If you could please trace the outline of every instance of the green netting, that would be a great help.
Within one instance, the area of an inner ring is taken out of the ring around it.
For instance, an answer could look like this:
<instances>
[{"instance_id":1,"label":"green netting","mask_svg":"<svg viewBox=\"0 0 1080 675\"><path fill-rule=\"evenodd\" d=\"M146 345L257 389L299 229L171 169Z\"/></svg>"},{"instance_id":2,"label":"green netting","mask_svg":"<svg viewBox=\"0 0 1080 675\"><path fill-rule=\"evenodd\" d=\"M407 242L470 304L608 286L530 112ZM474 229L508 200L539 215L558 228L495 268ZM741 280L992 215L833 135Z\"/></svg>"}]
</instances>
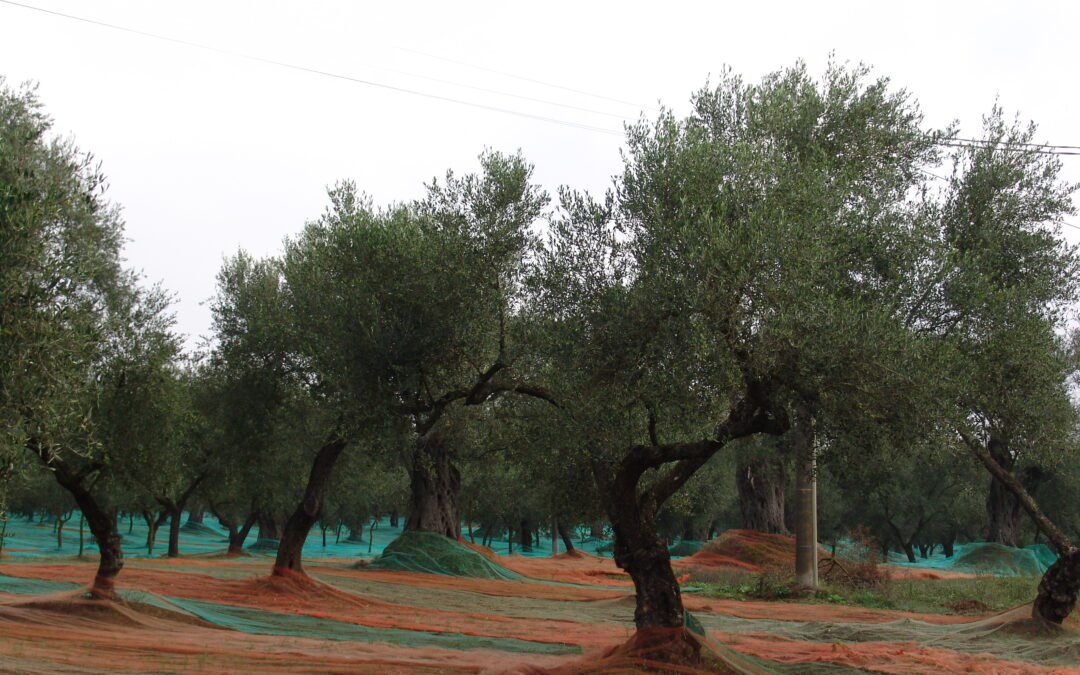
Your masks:
<instances>
[{"instance_id":1,"label":"green netting","mask_svg":"<svg viewBox=\"0 0 1080 675\"><path fill-rule=\"evenodd\" d=\"M258 538L256 541L248 546L247 550L255 552L276 553L280 543L278 539L266 538Z\"/></svg>"},{"instance_id":2,"label":"green netting","mask_svg":"<svg viewBox=\"0 0 1080 675\"><path fill-rule=\"evenodd\" d=\"M200 535L210 537L215 537L219 538L222 536L220 532L209 526L203 523L194 522L188 521L182 525L180 529L182 533L189 534Z\"/></svg>"},{"instance_id":3,"label":"green netting","mask_svg":"<svg viewBox=\"0 0 1080 675\"><path fill-rule=\"evenodd\" d=\"M0 593L40 595L73 590L80 588L80 584L8 576L0 574Z\"/></svg>"},{"instance_id":4,"label":"green netting","mask_svg":"<svg viewBox=\"0 0 1080 675\"><path fill-rule=\"evenodd\" d=\"M669 555L683 557L693 555L701 550L705 542L692 540L682 540L669 548Z\"/></svg>"},{"instance_id":5,"label":"green netting","mask_svg":"<svg viewBox=\"0 0 1080 675\"><path fill-rule=\"evenodd\" d=\"M1080 663L1080 632L1073 626L1041 632L1030 619L1031 605L1025 606L965 623L930 623L908 618L880 623L830 621L824 613L821 620L809 621L787 620L781 617L766 619L743 618L719 613L701 613L696 615L707 630L730 636L737 642L740 636L769 636L769 646L777 648L773 658L778 661L785 639L795 641L789 645L795 650L814 644L829 644L834 647L865 645L867 650L884 649L916 651L922 648L989 656L1016 662L1018 670L1027 664L1067 667ZM919 672L947 672L948 668L943 662L931 668L928 661ZM884 651L879 664L891 666L888 653ZM768 668L777 669L773 659L769 659ZM882 668L880 672L898 672ZM985 672L999 672L988 668Z\"/></svg>"},{"instance_id":6,"label":"green netting","mask_svg":"<svg viewBox=\"0 0 1080 675\"><path fill-rule=\"evenodd\" d=\"M1053 551L1050 547L1045 544L1040 543L1026 546L1025 550L1031 551L1039 561L1045 568L1049 568L1058 558L1057 553Z\"/></svg>"},{"instance_id":7,"label":"green netting","mask_svg":"<svg viewBox=\"0 0 1080 675\"><path fill-rule=\"evenodd\" d=\"M697 635L702 636L706 635L705 629L695 616L690 612L684 608L683 613L683 621L686 628Z\"/></svg>"},{"instance_id":8,"label":"green netting","mask_svg":"<svg viewBox=\"0 0 1080 675\"><path fill-rule=\"evenodd\" d=\"M978 546L971 547L956 559L952 569L959 571L968 571L999 576L1041 576L1047 568L1032 550L1015 548L995 543L985 542Z\"/></svg>"},{"instance_id":9,"label":"green netting","mask_svg":"<svg viewBox=\"0 0 1080 675\"><path fill-rule=\"evenodd\" d=\"M192 599L168 597L161 599L184 612L219 626L247 633L386 643L414 647L436 647L450 649L489 649L508 652L539 654L574 654L582 652L579 647L567 644L539 642L514 638L501 638L450 633L439 633L389 628L379 628L297 614L281 613L249 608L239 607Z\"/></svg>"},{"instance_id":10,"label":"green netting","mask_svg":"<svg viewBox=\"0 0 1080 675\"><path fill-rule=\"evenodd\" d=\"M489 579L518 580L521 576L496 563L460 542L432 532L406 531L389 544L378 558L367 564L369 568L399 571L418 572Z\"/></svg>"},{"instance_id":11,"label":"green netting","mask_svg":"<svg viewBox=\"0 0 1080 675\"><path fill-rule=\"evenodd\" d=\"M1050 565L1057 559L1057 555L1044 544L1031 545L1024 548L1015 548L988 542L973 542L955 545L955 554L951 557L946 557L939 552L926 558L920 558L914 563L908 563L906 558L890 552L889 564L921 569L951 571L976 574L985 574L1003 577L1026 576L1041 576Z\"/></svg>"}]
</instances>

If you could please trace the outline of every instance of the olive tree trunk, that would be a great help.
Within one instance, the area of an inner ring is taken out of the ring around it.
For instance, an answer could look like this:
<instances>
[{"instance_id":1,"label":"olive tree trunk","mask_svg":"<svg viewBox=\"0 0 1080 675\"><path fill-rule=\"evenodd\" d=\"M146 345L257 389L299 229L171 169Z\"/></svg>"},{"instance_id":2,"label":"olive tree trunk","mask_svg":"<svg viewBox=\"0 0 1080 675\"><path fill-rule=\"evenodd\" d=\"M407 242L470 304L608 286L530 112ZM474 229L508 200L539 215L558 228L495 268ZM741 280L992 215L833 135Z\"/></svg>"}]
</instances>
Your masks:
<instances>
[{"instance_id":1,"label":"olive tree trunk","mask_svg":"<svg viewBox=\"0 0 1080 675\"><path fill-rule=\"evenodd\" d=\"M95 493L87 482L92 471L77 471L63 459L55 454L47 443L37 438L30 438L26 445L51 471L58 483L72 495L93 535L99 549L99 564L90 592L93 597L104 599L116 599L115 580L124 565L120 534L118 530L116 509L110 505L104 495Z\"/></svg>"},{"instance_id":2,"label":"olive tree trunk","mask_svg":"<svg viewBox=\"0 0 1080 675\"><path fill-rule=\"evenodd\" d=\"M326 443L316 454L304 495L287 522L281 536L276 559L272 572L274 576L303 575L302 558L303 546L322 509L326 492L332 476L335 463L346 446L346 440L336 437Z\"/></svg>"},{"instance_id":3,"label":"olive tree trunk","mask_svg":"<svg viewBox=\"0 0 1080 675\"><path fill-rule=\"evenodd\" d=\"M403 529L435 532L456 540L460 538L459 494L461 483L460 473L453 463L450 451L441 435L432 430L420 437L415 446L410 474L410 510Z\"/></svg>"},{"instance_id":4,"label":"olive tree trunk","mask_svg":"<svg viewBox=\"0 0 1080 675\"><path fill-rule=\"evenodd\" d=\"M1020 539L1019 535L1022 509L1019 499L999 480L991 478L986 502L987 522L987 541L1018 548ZM992 435L987 445L987 450L995 461L1006 471L1012 471L1015 461L1004 442Z\"/></svg>"},{"instance_id":5,"label":"olive tree trunk","mask_svg":"<svg viewBox=\"0 0 1080 675\"><path fill-rule=\"evenodd\" d=\"M740 511L742 518L741 525L743 529L776 534L788 534L784 521L785 511L785 493L787 486L787 474L782 459L775 457L767 457L740 463L736 469L736 482L738 489Z\"/></svg>"}]
</instances>

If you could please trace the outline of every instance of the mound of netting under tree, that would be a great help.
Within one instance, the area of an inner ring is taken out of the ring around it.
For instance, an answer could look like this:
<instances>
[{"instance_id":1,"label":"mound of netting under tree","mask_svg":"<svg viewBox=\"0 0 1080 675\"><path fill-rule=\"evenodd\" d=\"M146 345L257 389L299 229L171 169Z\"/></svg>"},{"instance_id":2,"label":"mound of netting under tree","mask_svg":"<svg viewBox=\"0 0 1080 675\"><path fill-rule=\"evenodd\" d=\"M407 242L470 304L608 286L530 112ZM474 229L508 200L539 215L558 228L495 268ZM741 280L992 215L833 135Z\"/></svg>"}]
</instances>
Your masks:
<instances>
[{"instance_id":1,"label":"mound of netting under tree","mask_svg":"<svg viewBox=\"0 0 1080 675\"><path fill-rule=\"evenodd\" d=\"M436 574L487 579L516 579L521 576L510 570L466 544L432 532L406 530L385 548L382 554L365 566L373 569Z\"/></svg>"},{"instance_id":2,"label":"mound of netting under tree","mask_svg":"<svg viewBox=\"0 0 1080 675\"><path fill-rule=\"evenodd\" d=\"M1041 561L1034 551L1024 548L1015 548L996 543L982 542L970 547L962 554L957 556L953 566L953 570L998 576L1040 576L1045 573L1048 566Z\"/></svg>"},{"instance_id":3,"label":"mound of netting under tree","mask_svg":"<svg viewBox=\"0 0 1080 675\"><path fill-rule=\"evenodd\" d=\"M696 554L671 562L679 572L688 572L692 575L706 574L711 571L725 571L760 573L772 572L788 574L793 573L795 562L795 541L793 537L779 534L768 534L750 530L735 529L726 531L703 545ZM819 547L819 559L827 558L829 554L825 549Z\"/></svg>"},{"instance_id":4,"label":"mound of netting under tree","mask_svg":"<svg viewBox=\"0 0 1080 675\"><path fill-rule=\"evenodd\" d=\"M1044 544L1029 545L1023 548L1010 547L1000 544L981 541L957 544L953 556L947 558L940 551L925 558L920 558L914 563L901 559L895 554L890 554L890 569L902 576L910 576L903 572L916 570L964 576L973 575L989 575L1001 577L1040 577L1057 558L1057 554Z\"/></svg>"}]
</instances>

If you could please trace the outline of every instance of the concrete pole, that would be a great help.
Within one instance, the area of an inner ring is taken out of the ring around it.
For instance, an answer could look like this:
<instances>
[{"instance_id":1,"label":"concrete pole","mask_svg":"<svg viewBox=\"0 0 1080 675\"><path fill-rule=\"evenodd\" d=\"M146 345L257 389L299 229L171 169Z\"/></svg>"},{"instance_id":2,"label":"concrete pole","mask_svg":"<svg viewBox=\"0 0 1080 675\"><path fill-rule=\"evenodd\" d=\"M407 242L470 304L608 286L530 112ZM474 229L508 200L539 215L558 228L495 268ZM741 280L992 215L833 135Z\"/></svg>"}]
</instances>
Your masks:
<instances>
[{"instance_id":1,"label":"concrete pole","mask_svg":"<svg viewBox=\"0 0 1080 675\"><path fill-rule=\"evenodd\" d=\"M816 479L816 455L808 416L798 415L793 432L794 449L796 453L796 510L795 527L796 549L796 583L800 586L813 589L818 587L818 562L817 555L818 537Z\"/></svg>"}]
</instances>

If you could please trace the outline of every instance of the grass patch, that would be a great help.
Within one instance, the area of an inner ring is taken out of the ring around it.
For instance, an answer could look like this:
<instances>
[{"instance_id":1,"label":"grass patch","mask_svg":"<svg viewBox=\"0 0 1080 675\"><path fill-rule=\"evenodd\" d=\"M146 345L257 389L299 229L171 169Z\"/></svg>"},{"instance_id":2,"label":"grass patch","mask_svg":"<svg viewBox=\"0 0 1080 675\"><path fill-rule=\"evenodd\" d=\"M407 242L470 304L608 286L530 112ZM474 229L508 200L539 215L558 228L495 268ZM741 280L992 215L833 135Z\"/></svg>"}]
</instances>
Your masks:
<instances>
[{"instance_id":1,"label":"grass patch","mask_svg":"<svg viewBox=\"0 0 1080 675\"><path fill-rule=\"evenodd\" d=\"M694 584L701 594L710 597L739 600L760 600L839 604L879 609L892 609L923 613L958 614L976 614L1006 610L1034 600L1039 581L1039 577L982 577L970 579L898 579L886 581L874 587L855 589L841 585L825 583L814 593L799 593L794 590L794 580L773 575L731 573L724 578L705 580L694 579Z\"/></svg>"}]
</instances>

